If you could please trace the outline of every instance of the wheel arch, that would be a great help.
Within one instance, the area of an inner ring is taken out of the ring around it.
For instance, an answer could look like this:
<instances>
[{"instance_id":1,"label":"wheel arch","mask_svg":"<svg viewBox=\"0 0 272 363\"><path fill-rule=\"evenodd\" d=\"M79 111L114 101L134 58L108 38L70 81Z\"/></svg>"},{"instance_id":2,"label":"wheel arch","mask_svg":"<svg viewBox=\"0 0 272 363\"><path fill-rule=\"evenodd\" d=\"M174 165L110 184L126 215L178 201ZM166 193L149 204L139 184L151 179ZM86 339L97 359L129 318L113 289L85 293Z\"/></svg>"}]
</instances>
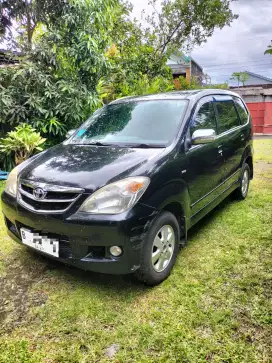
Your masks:
<instances>
[{"instance_id":1,"label":"wheel arch","mask_svg":"<svg viewBox=\"0 0 272 363\"><path fill-rule=\"evenodd\" d=\"M250 171L250 178L253 179L254 170L253 165L253 157L251 147L248 145L243 154L240 167L242 167L243 163L247 163L249 165Z\"/></svg>"},{"instance_id":2,"label":"wheel arch","mask_svg":"<svg viewBox=\"0 0 272 363\"><path fill-rule=\"evenodd\" d=\"M180 227L180 234L182 239L187 239L187 232L190 226L189 227L190 215L191 217L190 198L189 193L187 185L185 181L180 179L181 180L173 180L169 182L161 187L155 189L154 193L145 200L145 203L161 212L167 211L173 214L176 218Z\"/></svg>"},{"instance_id":3,"label":"wheel arch","mask_svg":"<svg viewBox=\"0 0 272 363\"><path fill-rule=\"evenodd\" d=\"M249 165L250 171L250 178L253 179L253 173L254 175L253 168L253 159L252 155L248 155L246 159L245 158L245 162Z\"/></svg>"},{"instance_id":4,"label":"wheel arch","mask_svg":"<svg viewBox=\"0 0 272 363\"><path fill-rule=\"evenodd\" d=\"M181 243L182 245L186 243L187 241L188 223L188 219L186 216L184 208L182 204L176 201L165 205L162 209L162 211L167 211L173 214L176 218L178 222L180 229L180 238L182 242Z\"/></svg>"}]
</instances>

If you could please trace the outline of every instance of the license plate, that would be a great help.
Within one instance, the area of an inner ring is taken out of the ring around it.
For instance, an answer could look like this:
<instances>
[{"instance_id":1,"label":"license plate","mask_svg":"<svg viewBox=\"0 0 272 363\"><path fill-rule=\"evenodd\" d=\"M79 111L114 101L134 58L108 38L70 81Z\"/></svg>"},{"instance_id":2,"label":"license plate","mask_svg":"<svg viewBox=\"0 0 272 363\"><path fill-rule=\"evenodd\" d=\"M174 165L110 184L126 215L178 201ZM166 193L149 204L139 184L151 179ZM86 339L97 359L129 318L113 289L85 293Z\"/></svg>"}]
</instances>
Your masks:
<instances>
[{"instance_id":1,"label":"license plate","mask_svg":"<svg viewBox=\"0 0 272 363\"><path fill-rule=\"evenodd\" d=\"M32 233L32 232L24 228L21 228L21 235L23 244L24 244L35 249L53 256L58 257L59 257L59 241L55 239L49 238L46 236L42 236L36 233Z\"/></svg>"}]
</instances>

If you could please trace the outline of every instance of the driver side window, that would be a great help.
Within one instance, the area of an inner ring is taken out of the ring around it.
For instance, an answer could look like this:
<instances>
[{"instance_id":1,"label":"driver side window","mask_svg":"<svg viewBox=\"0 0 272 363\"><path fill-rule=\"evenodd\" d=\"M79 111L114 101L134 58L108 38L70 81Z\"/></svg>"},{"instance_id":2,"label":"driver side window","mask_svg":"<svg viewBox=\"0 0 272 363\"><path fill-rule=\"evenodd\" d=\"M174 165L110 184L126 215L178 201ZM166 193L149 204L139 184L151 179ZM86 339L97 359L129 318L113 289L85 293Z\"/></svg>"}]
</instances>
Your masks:
<instances>
[{"instance_id":1,"label":"driver side window","mask_svg":"<svg viewBox=\"0 0 272 363\"><path fill-rule=\"evenodd\" d=\"M212 129L216 131L217 129L215 113L214 108L212 102L207 102L202 105L198 111L190 127L190 131L191 137L195 131L201 129Z\"/></svg>"}]
</instances>

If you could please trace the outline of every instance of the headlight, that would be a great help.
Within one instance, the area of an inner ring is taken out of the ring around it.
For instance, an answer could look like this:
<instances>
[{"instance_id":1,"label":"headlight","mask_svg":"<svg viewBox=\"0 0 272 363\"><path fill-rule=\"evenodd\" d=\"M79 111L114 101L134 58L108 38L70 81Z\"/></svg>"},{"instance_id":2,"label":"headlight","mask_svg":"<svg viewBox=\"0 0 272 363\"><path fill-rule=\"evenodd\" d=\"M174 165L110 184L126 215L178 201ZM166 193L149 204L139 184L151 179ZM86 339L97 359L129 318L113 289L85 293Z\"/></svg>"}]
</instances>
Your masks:
<instances>
[{"instance_id":1,"label":"headlight","mask_svg":"<svg viewBox=\"0 0 272 363\"><path fill-rule=\"evenodd\" d=\"M6 183L5 192L15 197L17 194L17 183L18 171L18 167L15 167L9 174L8 178Z\"/></svg>"},{"instance_id":2,"label":"headlight","mask_svg":"<svg viewBox=\"0 0 272 363\"><path fill-rule=\"evenodd\" d=\"M131 208L136 204L143 194L147 188L151 180L147 177L140 177L130 177L114 183L105 186L97 191L85 201L80 209L80 211L88 213L97 214L116 214L121 213Z\"/></svg>"}]
</instances>

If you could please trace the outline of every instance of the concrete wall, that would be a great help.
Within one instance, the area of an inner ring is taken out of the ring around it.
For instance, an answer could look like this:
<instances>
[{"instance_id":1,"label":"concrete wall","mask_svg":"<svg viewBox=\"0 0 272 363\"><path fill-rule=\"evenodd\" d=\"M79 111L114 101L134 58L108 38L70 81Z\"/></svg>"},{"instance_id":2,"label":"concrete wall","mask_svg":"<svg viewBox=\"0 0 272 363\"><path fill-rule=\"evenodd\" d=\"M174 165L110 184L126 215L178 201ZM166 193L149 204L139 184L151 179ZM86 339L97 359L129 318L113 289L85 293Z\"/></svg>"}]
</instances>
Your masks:
<instances>
[{"instance_id":1,"label":"concrete wall","mask_svg":"<svg viewBox=\"0 0 272 363\"><path fill-rule=\"evenodd\" d=\"M250 88L242 89L244 88L233 89L232 91L238 93L242 96L248 107L251 113L253 122L253 129L254 133L268 134L272 134L272 89L264 89L260 87L254 87Z\"/></svg>"}]
</instances>

